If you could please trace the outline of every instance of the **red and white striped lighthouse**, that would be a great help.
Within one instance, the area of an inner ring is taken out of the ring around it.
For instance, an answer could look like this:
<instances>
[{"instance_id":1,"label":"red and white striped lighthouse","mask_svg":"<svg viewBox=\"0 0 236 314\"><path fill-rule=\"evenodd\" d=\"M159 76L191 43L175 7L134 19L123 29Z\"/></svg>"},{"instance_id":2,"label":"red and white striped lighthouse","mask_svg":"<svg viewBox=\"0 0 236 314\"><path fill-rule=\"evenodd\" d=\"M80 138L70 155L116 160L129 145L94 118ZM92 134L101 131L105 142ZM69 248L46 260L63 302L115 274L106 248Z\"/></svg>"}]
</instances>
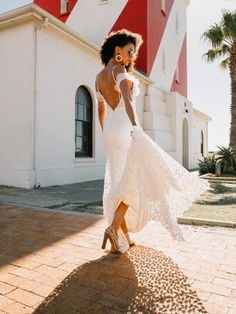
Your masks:
<instances>
[{"instance_id":1,"label":"red and white striped lighthouse","mask_svg":"<svg viewBox=\"0 0 236 314\"><path fill-rule=\"evenodd\" d=\"M137 69L150 78L156 81L157 87L167 92L172 91L176 91L187 98L187 71L186 48L186 7L189 1L179 0L121 0L117 1L111 0L58 0L52 1L38 0L34 0L35 4L41 7L71 27L90 41L99 45L103 39L110 31L125 28L131 31L139 33L143 36L144 43L141 48L138 60L136 64Z\"/></svg>"}]
</instances>

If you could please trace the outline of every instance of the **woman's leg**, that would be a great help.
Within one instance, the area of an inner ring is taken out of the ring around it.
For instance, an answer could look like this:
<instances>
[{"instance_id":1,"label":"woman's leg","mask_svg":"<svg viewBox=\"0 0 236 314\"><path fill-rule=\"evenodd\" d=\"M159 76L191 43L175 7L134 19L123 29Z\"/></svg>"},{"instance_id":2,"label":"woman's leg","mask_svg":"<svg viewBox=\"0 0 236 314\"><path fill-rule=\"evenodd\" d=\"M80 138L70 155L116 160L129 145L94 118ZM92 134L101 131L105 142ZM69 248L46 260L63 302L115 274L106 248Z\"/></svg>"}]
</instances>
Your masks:
<instances>
[{"instance_id":1,"label":"woman's leg","mask_svg":"<svg viewBox=\"0 0 236 314\"><path fill-rule=\"evenodd\" d=\"M121 202L117 208L115 212L111 226L115 229L116 234L117 234L118 228L121 227L122 222L124 221L124 217L128 207L125 203ZM111 244L111 252L116 252L116 250L112 242Z\"/></svg>"},{"instance_id":2,"label":"woman's leg","mask_svg":"<svg viewBox=\"0 0 236 314\"><path fill-rule=\"evenodd\" d=\"M125 219L125 215L121 223L121 225L120 225L122 229L125 234L128 233L128 230Z\"/></svg>"},{"instance_id":3,"label":"woman's leg","mask_svg":"<svg viewBox=\"0 0 236 314\"><path fill-rule=\"evenodd\" d=\"M113 221L111 226L114 227L114 228L117 233L118 228L120 227L123 222L124 225L124 217L128 208L128 206L124 203L122 201L116 210L114 216Z\"/></svg>"},{"instance_id":4,"label":"woman's leg","mask_svg":"<svg viewBox=\"0 0 236 314\"><path fill-rule=\"evenodd\" d=\"M121 225L120 225L123 231L130 246L132 246L136 243L134 241L130 239L127 226L126 223L125 217L124 216L122 223L121 221Z\"/></svg>"}]
</instances>

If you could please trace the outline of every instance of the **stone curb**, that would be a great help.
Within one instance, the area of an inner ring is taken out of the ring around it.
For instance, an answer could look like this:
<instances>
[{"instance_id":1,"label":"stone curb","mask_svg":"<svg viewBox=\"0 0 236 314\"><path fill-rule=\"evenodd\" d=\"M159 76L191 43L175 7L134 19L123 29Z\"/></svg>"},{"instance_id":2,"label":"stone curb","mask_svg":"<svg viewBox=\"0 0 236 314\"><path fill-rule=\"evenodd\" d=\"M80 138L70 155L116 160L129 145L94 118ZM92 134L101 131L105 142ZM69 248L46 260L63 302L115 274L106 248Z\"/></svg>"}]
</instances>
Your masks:
<instances>
[{"instance_id":1,"label":"stone curb","mask_svg":"<svg viewBox=\"0 0 236 314\"><path fill-rule=\"evenodd\" d=\"M216 220L204 219L189 217L179 217L177 220L178 223L180 224L193 225L197 225L202 226L200 225L215 226L231 228L236 228L236 223L228 221L220 221Z\"/></svg>"},{"instance_id":2,"label":"stone curb","mask_svg":"<svg viewBox=\"0 0 236 314\"><path fill-rule=\"evenodd\" d=\"M50 212L58 214L63 214L67 215L68 214L77 216L81 216L85 217L87 216L91 218L96 219L101 218L99 219L103 219L106 217L102 214L97 214L89 212L78 212L66 210L67 211L62 210L47 208L36 206L16 203L10 202L1 202L0 200L0 205L6 205L15 207L28 208L33 210L37 210L41 211Z\"/></svg>"},{"instance_id":3,"label":"stone curb","mask_svg":"<svg viewBox=\"0 0 236 314\"><path fill-rule=\"evenodd\" d=\"M205 179L211 181L225 181L236 182L236 177L213 177L205 175L201 175L203 176L200 176L200 178Z\"/></svg>"}]
</instances>

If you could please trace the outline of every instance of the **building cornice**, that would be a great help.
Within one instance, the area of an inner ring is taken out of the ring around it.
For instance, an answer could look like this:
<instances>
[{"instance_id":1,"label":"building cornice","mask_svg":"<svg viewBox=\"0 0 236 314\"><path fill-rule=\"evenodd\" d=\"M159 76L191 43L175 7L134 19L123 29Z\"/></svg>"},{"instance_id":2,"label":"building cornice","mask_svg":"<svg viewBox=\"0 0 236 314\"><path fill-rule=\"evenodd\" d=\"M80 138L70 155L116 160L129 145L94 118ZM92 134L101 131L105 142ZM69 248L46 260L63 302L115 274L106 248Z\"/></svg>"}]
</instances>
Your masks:
<instances>
[{"instance_id":1,"label":"building cornice","mask_svg":"<svg viewBox=\"0 0 236 314\"><path fill-rule=\"evenodd\" d=\"M213 119L209 116L200 111L195 108L193 108L193 113L194 115L199 117L203 119L208 121L209 122Z\"/></svg>"},{"instance_id":2,"label":"building cornice","mask_svg":"<svg viewBox=\"0 0 236 314\"><path fill-rule=\"evenodd\" d=\"M94 53L99 60L99 47L90 42L73 29L38 6L32 3L1 14L0 15L0 30L13 26L15 24L25 22L32 20L36 20L43 24L46 18L47 20L47 27L51 27L55 29L81 44L81 45L85 47ZM144 75L137 71L134 71L135 76L136 76L145 83L149 85L155 83Z\"/></svg>"}]
</instances>

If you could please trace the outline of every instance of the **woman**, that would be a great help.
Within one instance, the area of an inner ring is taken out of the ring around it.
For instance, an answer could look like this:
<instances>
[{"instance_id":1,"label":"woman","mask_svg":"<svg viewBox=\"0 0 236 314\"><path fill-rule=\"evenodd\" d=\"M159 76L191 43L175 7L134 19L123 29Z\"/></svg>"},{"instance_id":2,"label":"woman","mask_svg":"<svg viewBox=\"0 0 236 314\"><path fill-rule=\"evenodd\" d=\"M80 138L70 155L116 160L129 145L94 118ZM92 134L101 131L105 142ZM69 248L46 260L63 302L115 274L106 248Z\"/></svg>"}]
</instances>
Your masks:
<instances>
[{"instance_id":1,"label":"woman","mask_svg":"<svg viewBox=\"0 0 236 314\"><path fill-rule=\"evenodd\" d=\"M123 29L112 33L107 37L101 47L100 56L105 68L96 76L96 92L98 103L99 120L103 133L107 161L104 185L103 204L104 212L108 219L109 227L105 230L102 248L106 246L107 239L111 241L112 251L123 253L134 243L130 240L128 232L136 232L144 228L150 218L160 221L164 227L168 230L174 239L183 239L181 231L176 222L176 214L181 213L191 205L192 201L208 188L208 183L191 174L172 158L144 133L139 125L138 119L135 107L135 97L139 92L138 81L132 74L134 64L142 39L140 35Z\"/></svg>"}]
</instances>

